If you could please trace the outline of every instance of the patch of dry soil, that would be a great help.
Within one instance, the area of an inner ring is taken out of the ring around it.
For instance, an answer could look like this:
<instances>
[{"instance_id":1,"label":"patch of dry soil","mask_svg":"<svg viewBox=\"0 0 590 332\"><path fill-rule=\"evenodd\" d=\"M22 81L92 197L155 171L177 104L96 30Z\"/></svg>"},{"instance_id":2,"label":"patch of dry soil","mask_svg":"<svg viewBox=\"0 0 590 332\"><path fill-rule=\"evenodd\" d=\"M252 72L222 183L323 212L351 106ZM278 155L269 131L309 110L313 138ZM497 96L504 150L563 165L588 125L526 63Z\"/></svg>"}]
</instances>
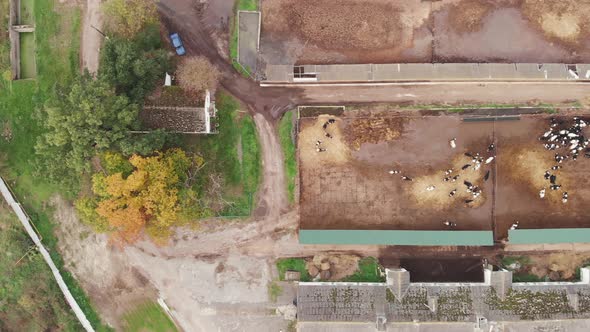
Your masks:
<instances>
[{"instance_id":1,"label":"patch of dry soil","mask_svg":"<svg viewBox=\"0 0 590 332\"><path fill-rule=\"evenodd\" d=\"M586 1L570 0L524 0L522 4L522 12L530 21L534 23L549 37L555 38L573 44L577 44L585 41L590 34L590 26L588 23L588 17L590 17L590 2Z\"/></svg>"},{"instance_id":2,"label":"patch of dry soil","mask_svg":"<svg viewBox=\"0 0 590 332\"><path fill-rule=\"evenodd\" d=\"M462 33L478 31L483 25L483 20L489 13L493 9L493 5L491 3L477 0L464 0L450 7L448 18L452 28L459 33Z\"/></svg>"},{"instance_id":3,"label":"patch of dry soil","mask_svg":"<svg viewBox=\"0 0 590 332\"><path fill-rule=\"evenodd\" d=\"M65 267L79 280L91 299L92 304L96 306L102 318L110 325L116 328L121 328L121 318L127 311L148 300L156 300L156 291L147 278L137 269L129 264L123 252L109 245L109 240L105 234L95 234L93 230L81 223L76 216L74 207L58 195L51 198L51 203L55 210L54 217L57 222L56 234L59 238L58 247L65 263Z\"/></svg>"},{"instance_id":4,"label":"patch of dry soil","mask_svg":"<svg viewBox=\"0 0 590 332\"><path fill-rule=\"evenodd\" d=\"M318 163L325 165L337 165L346 163L350 157L350 149L343 139L342 128L342 120L332 116L324 115L320 115L315 121L311 120L308 122L300 122L302 128L299 134L299 155L302 165L308 165ZM329 119L333 119L337 122L328 125L325 130L323 126ZM325 151L319 152L316 150L319 148L325 149ZM320 146L316 145L317 141L321 141ZM326 134L330 134L332 138L326 137Z\"/></svg>"}]
</instances>

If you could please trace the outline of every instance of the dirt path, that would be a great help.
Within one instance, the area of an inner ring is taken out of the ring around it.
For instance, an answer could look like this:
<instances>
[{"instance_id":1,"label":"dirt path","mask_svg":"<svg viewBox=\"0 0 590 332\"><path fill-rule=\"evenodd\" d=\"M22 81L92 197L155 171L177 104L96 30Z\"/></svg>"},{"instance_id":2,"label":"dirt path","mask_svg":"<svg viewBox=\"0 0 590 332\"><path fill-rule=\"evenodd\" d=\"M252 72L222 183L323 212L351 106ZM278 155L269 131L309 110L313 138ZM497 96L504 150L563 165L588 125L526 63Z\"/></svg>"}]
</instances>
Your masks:
<instances>
[{"instance_id":1,"label":"dirt path","mask_svg":"<svg viewBox=\"0 0 590 332\"><path fill-rule=\"evenodd\" d=\"M101 0L87 0L83 21L83 25L81 47L81 53L82 69L87 69L91 74L95 74L98 70L99 64L99 58L101 43L103 36L91 26L101 30L104 22L102 13L100 8Z\"/></svg>"},{"instance_id":2,"label":"dirt path","mask_svg":"<svg viewBox=\"0 0 590 332\"><path fill-rule=\"evenodd\" d=\"M54 218L57 222L56 234L59 238L58 247L65 263L65 267L78 279L105 321L115 328L121 328L121 316L138 304L148 300L155 300L157 291L146 277L136 268L130 265L123 252L110 246L107 236L103 234L95 234L91 229L80 222L72 205L59 196L54 196L50 202L55 209Z\"/></svg>"},{"instance_id":3,"label":"dirt path","mask_svg":"<svg viewBox=\"0 0 590 332\"><path fill-rule=\"evenodd\" d=\"M284 168L282 154L282 149L278 141L278 136L276 130L268 120L260 114L255 114L254 119L258 134L262 152L263 178L262 186L258 193L259 199L255 213L256 216L278 216L281 212L285 212L288 206Z\"/></svg>"}]
</instances>

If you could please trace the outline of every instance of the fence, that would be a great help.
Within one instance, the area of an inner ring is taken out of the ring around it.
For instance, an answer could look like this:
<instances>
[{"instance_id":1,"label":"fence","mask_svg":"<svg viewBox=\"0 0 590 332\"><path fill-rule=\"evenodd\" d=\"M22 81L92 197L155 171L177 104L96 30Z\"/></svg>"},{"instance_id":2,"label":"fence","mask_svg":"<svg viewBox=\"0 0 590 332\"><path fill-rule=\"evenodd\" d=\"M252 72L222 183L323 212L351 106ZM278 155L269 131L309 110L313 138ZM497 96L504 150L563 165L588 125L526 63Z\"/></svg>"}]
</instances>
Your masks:
<instances>
[{"instance_id":1,"label":"fence","mask_svg":"<svg viewBox=\"0 0 590 332\"><path fill-rule=\"evenodd\" d=\"M71 293L64 281L57 267L51 258L48 252L43 245L40 238L33 228L32 224L20 203L17 202L9 188L3 179L0 176L0 191L6 201L13 210L23 225L29 236L35 244L53 273L55 279L67 302L86 331L94 331L93 328Z\"/></svg>"}]
</instances>

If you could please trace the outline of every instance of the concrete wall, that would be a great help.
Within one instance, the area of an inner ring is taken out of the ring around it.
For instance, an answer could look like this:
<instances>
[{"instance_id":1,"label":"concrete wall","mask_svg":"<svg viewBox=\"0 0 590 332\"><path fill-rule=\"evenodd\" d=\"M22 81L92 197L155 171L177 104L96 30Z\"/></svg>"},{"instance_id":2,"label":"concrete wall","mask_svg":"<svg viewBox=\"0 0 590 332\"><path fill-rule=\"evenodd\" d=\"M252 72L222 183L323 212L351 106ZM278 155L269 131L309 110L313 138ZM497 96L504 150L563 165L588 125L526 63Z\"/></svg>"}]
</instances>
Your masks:
<instances>
[{"instance_id":1,"label":"concrete wall","mask_svg":"<svg viewBox=\"0 0 590 332\"><path fill-rule=\"evenodd\" d=\"M506 81L565 81L590 80L590 64L576 64L572 65L553 63L545 64L527 63L418 63L400 64L365 64L331 65L302 65L306 74L315 74L316 78L312 80L308 79L302 80L294 78L293 66L285 65L266 65L266 80L262 83L283 83L304 82L377 82L400 81Z\"/></svg>"}]
</instances>

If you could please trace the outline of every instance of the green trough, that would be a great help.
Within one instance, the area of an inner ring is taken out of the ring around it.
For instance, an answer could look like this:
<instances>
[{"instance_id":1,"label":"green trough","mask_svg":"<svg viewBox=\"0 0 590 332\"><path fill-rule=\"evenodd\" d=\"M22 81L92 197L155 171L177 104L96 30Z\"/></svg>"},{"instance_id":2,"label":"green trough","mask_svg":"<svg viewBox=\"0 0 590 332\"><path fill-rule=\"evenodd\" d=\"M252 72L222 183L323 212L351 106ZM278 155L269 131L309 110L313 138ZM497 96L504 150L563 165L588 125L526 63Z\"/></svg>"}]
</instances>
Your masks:
<instances>
[{"instance_id":1,"label":"green trough","mask_svg":"<svg viewBox=\"0 0 590 332\"><path fill-rule=\"evenodd\" d=\"M456 246L494 246L493 231L438 231L416 230L299 230L299 242L302 244L330 244L353 245L412 245L435 246L447 245Z\"/></svg>"},{"instance_id":2,"label":"green trough","mask_svg":"<svg viewBox=\"0 0 590 332\"><path fill-rule=\"evenodd\" d=\"M569 243L590 243L590 228L564 228L562 229L523 229L509 230L508 240L509 244L546 244Z\"/></svg>"}]
</instances>

